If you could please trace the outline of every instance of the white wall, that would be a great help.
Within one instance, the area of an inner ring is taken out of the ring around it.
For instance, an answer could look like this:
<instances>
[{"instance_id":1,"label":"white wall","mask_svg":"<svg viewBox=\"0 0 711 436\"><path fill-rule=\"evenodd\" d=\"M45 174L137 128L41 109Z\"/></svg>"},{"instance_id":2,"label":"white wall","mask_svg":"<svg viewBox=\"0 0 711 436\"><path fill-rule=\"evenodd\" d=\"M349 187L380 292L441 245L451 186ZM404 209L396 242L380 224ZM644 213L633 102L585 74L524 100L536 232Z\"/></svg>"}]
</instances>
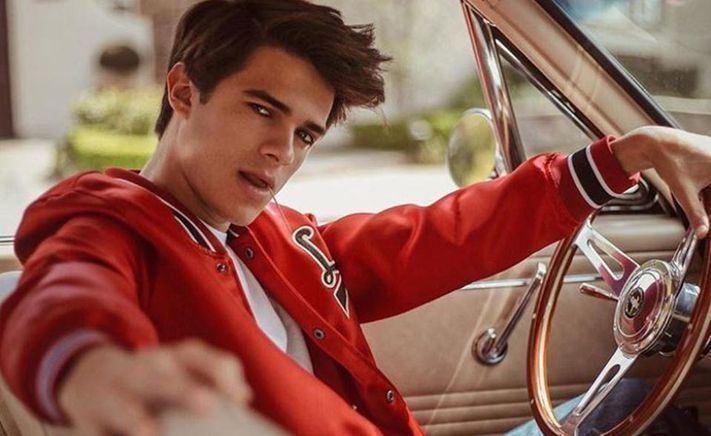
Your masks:
<instances>
[{"instance_id":1,"label":"white wall","mask_svg":"<svg viewBox=\"0 0 711 436\"><path fill-rule=\"evenodd\" d=\"M152 70L152 32L150 23L146 18L127 13L114 13L102 6L107 3L97 0L9 0L8 11L13 108L16 132L19 137L60 138L65 134L71 122L70 105L74 98L83 90L94 86L96 57L104 45L117 42L126 42L138 48L143 60L141 81L150 81Z\"/></svg>"}]
</instances>

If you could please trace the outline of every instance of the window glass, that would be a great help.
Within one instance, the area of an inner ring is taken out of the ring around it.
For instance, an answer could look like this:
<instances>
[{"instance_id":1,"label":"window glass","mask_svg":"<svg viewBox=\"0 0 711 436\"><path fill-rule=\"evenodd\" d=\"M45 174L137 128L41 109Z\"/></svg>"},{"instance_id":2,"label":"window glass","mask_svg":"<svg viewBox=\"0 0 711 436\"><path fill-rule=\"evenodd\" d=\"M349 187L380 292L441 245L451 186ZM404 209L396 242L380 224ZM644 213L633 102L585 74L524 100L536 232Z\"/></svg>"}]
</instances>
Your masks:
<instances>
[{"instance_id":1,"label":"window glass","mask_svg":"<svg viewBox=\"0 0 711 436\"><path fill-rule=\"evenodd\" d=\"M526 157L553 151L569 154L576 151L590 143L591 139L583 132L561 111L517 70L508 63L505 59L501 58L502 67L509 92L520 135L524 148Z\"/></svg>"},{"instance_id":2,"label":"window glass","mask_svg":"<svg viewBox=\"0 0 711 436\"><path fill-rule=\"evenodd\" d=\"M711 134L711 34L708 30L708 24L711 20L711 0L555 0L569 14L588 35L611 53L653 96L685 129L704 134Z\"/></svg>"}]
</instances>

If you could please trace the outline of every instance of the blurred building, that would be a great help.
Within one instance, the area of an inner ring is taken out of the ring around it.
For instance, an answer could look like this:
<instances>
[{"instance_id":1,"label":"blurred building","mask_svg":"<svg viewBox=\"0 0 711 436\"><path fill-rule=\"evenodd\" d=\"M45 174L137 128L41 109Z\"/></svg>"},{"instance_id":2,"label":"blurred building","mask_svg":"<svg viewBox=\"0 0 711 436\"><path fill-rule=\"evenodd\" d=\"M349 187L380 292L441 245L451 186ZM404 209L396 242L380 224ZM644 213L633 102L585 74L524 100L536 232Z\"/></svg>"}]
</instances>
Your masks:
<instances>
[{"instance_id":1,"label":"blurred building","mask_svg":"<svg viewBox=\"0 0 711 436\"><path fill-rule=\"evenodd\" d=\"M556 0L575 16L594 37L611 52L653 93L699 98L711 98L711 34L708 30L708 19L711 15L711 0L596 0Z\"/></svg>"},{"instance_id":2,"label":"blurred building","mask_svg":"<svg viewBox=\"0 0 711 436\"><path fill-rule=\"evenodd\" d=\"M153 48L154 60L156 67L154 71L154 76L157 82L162 82L164 78L169 58L172 41L173 33L181 15L190 6L200 0L138 0L137 9L139 13L149 18L152 25L153 33Z\"/></svg>"},{"instance_id":3,"label":"blurred building","mask_svg":"<svg viewBox=\"0 0 711 436\"><path fill-rule=\"evenodd\" d=\"M6 36L8 41L8 62L0 65L9 74L11 103L9 107L3 104L0 91L0 116L10 111L14 126L14 134L19 137L62 138L71 122L71 103L83 90L100 85L103 76L98 69L98 59L102 51L109 46L119 44L130 46L139 54L141 62L134 81L138 84L152 83L154 77L153 42L152 24L149 18L134 14L132 0L0 0L7 14Z\"/></svg>"},{"instance_id":4,"label":"blurred building","mask_svg":"<svg viewBox=\"0 0 711 436\"><path fill-rule=\"evenodd\" d=\"M9 62L9 54L7 9L6 0L0 0L0 138L14 137L14 128L12 116L12 107Z\"/></svg>"},{"instance_id":5,"label":"blurred building","mask_svg":"<svg viewBox=\"0 0 711 436\"><path fill-rule=\"evenodd\" d=\"M108 80L139 85L162 82L166 71L174 29L182 13L199 0L0 0L0 137L13 133L16 137L62 138L71 124L71 103L82 91L103 85ZM386 88L388 97L384 110L386 117L392 118L428 109L446 103L465 80L473 75L474 65L463 16L457 1L435 2L428 0L313 0L342 9L347 23L375 23L378 46L396 59L387 67ZM131 79L108 78L98 67L100 54L109 47L126 46L133 48L140 57L140 66ZM8 49L3 59L3 45ZM4 11L8 21L2 21Z\"/></svg>"}]
</instances>

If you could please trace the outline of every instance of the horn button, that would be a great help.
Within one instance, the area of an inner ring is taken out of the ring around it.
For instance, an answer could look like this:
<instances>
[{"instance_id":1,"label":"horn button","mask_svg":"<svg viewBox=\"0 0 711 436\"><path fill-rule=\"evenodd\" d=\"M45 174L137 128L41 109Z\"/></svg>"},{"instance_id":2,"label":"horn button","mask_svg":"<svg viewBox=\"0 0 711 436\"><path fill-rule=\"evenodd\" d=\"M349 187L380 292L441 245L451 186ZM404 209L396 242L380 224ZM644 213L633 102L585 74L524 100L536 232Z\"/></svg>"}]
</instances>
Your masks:
<instances>
[{"instance_id":1,"label":"horn button","mask_svg":"<svg viewBox=\"0 0 711 436\"><path fill-rule=\"evenodd\" d=\"M614 336L621 350L629 354L637 354L652 350L662 337L669 336L667 328L674 313L676 285L670 265L666 262L657 260L651 260L642 265L632 274L620 293L614 317Z\"/></svg>"}]
</instances>

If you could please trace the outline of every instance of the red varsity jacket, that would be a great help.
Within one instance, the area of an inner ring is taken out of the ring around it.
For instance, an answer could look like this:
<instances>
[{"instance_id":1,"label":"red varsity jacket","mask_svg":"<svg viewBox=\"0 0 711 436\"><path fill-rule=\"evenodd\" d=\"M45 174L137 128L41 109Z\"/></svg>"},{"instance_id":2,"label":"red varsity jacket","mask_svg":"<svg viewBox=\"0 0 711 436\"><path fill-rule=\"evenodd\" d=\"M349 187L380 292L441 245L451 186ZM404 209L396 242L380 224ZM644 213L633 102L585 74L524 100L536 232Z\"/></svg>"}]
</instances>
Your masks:
<instances>
[{"instance_id":1,"label":"red varsity jacket","mask_svg":"<svg viewBox=\"0 0 711 436\"><path fill-rule=\"evenodd\" d=\"M314 368L312 376L272 344L255 323L228 254L202 222L170 196L134 172L116 169L79 174L57 185L28 207L16 236L16 253L25 268L17 289L0 308L0 367L11 389L34 413L55 423L63 418L55 400L55 388L72 357L93 345L109 341L132 350L195 336L235 354L243 362L245 375L255 394L251 406L289 431L299 434L422 434L396 387L378 369L359 324L396 315L513 265L539 249L569 234L592 210L637 182L627 176L612 154L607 137L570 156L547 154L530 159L509 175L455 191L427 207L405 205L374 214L354 214L324 225L296 211L271 204L247 227L231 227L228 242L267 291L304 330Z\"/></svg>"}]
</instances>

